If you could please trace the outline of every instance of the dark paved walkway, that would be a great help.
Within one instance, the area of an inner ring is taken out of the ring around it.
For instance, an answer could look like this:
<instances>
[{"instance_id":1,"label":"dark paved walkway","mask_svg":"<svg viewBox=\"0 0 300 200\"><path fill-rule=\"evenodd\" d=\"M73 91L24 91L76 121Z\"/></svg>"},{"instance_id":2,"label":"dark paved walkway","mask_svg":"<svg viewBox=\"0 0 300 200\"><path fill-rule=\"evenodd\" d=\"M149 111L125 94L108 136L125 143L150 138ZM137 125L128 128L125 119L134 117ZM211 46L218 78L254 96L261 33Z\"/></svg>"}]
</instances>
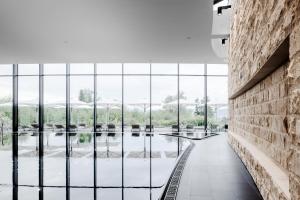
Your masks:
<instances>
[{"instance_id":1,"label":"dark paved walkway","mask_svg":"<svg viewBox=\"0 0 300 200\"><path fill-rule=\"evenodd\" d=\"M195 147L192 151L186 164L181 180L177 196L177 200L257 200L262 199L256 186L252 178L239 158L231 148L227 142L226 134L212 137L205 140L195 141Z\"/></svg>"}]
</instances>

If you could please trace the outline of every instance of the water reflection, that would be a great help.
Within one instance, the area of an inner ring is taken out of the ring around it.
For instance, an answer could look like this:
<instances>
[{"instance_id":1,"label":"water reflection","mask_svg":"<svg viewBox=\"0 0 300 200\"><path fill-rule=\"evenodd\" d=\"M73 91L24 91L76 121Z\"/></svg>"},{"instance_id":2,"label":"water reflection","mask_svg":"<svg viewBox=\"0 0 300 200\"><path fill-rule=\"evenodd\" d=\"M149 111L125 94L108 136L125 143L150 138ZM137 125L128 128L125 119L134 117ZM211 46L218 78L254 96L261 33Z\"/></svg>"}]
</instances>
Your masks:
<instances>
[{"instance_id":1,"label":"water reflection","mask_svg":"<svg viewBox=\"0 0 300 200\"><path fill-rule=\"evenodd\" d=\"M0 188L0 199L17 199L21 200L46 199L69 199L73 200L90 199L122 199L139 200L158 199L176 161L178 154L182 152L188 147L189 143L186 139L161 135L159 133L149 134L142 132L138 135L133 136L131 132L122 133L116 132L97 134L96 140L94 141L94 135L90 132L78 131L70 137L70 166L66 165L66 133L58 134L52 131L44 132L44 154L43 158L44 168L43 172L44 184L42 188L38 187L39 174L38 171L39 153L37 140L38 136L31 134L19 134L18 152L19 160L19 164L23 167L17 171L19 178L18 195L12 194L11 179L10 175L4 176L3 174L9 170L5 169L0 171L0 177L2 177ZM11 146L7 145L1 148L0 163L11 162ZM96 143L96 159L94 159L94 142ZM70 185L66 185L66 178L70 178ZM40 197L39 198L39 194L44 194ZM70 177L66 176L70 173ZM6 151L7 146L10 146Z\"/></svg>"}]
</instances>

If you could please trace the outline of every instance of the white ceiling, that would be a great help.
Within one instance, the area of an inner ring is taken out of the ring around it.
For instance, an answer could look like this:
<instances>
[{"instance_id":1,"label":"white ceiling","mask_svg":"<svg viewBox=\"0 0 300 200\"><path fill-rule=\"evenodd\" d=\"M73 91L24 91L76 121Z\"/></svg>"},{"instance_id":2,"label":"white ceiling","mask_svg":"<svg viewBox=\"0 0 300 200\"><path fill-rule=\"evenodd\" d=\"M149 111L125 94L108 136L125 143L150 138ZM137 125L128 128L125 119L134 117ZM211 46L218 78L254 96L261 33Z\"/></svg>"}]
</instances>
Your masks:
<instances>
[{"instance_id":1,"label":"white ceiling","mask_svg":"<svg viewBox=\"0 0 300 200\"><path fill-rule=\"evenodd\" d=\"M216 30L212 31L213 17L213 0L21 0L0 0L0 63L45 63L68 62L122 62L126 63L139 62L153 62L170 63L174 62L189 63L224 63L224 54L213 50L212 44L218 45L222 43L211 42L216 39ZM223 29L221 34L225 34Z\"/></svg>"}]
</instances>

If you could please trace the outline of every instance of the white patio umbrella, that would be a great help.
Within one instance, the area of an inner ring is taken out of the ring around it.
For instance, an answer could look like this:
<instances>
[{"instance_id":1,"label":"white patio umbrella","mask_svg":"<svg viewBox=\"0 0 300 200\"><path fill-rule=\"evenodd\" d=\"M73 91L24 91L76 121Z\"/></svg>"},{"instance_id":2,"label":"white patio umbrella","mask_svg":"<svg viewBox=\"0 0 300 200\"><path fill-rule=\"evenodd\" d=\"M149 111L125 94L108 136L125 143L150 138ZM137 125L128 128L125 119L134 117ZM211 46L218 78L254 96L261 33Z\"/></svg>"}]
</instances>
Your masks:
<instances>
[{"instance_id":1,"label":"white patio umbrella","mask_svg":"<svg viewBox=\"0 0 300 200\"><path fill-rule=\"evenodd\" d=\"M189 101L189 100L184 99L180 99L179 102L180 106L181 105L193 106L197 104L197 103ZM168 105L178 105L178 100L173 101L165 104Z\"/></svg>"}]
</instances>

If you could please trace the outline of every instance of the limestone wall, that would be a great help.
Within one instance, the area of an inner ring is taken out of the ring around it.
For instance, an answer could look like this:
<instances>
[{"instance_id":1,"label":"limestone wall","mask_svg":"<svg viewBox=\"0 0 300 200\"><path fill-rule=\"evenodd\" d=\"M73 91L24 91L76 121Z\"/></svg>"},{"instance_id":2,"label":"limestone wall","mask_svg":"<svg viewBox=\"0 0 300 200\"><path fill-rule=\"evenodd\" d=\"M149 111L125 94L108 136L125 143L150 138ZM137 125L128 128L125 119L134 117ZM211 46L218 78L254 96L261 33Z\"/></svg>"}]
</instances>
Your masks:
<instances>
[{"instance_id":1,"label":"limestone wall","mask_svg":"<svg viewBox=\"0 0 300 200\"><path fill-rule=\"evenodd\" d=\"M233 11L230 40L229 79L229 96L235 93L244 85L248 83L263 66L266 62L274 53L278 46L288 37L290 41L289 52L289 61L284 64L252 88L239 96L230 100L230 132L241 135L249 141L254 144L280 166L283 170L287 170L290 182L289 183L291 199L296 200L300 199L300 0L235 0L233 7ZM261 191L264 191L264 199L277 199L268 194L273 191L264 184L258 183ZM264 181L264 177L257 172L257 180ZM237 144L232 143L232 144L238 152Z\"/></svg>"}]
</instances>

